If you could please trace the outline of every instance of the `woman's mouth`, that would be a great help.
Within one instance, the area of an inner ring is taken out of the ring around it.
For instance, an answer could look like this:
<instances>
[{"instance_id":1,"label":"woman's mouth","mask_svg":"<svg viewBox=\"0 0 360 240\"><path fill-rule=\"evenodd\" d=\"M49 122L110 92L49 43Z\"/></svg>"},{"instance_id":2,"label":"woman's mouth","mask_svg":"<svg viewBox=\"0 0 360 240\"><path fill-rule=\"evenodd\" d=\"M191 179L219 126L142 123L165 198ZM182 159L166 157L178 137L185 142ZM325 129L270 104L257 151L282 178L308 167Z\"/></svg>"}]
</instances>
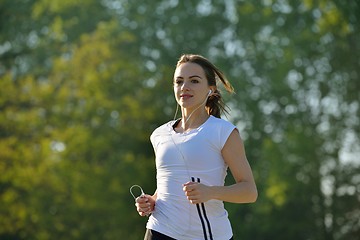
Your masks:
<instances>
[{"instance_id":1,"label":"woman's mouth","mask_svg":"<svg viewBox=\"0 0 360 240\"><path fill-rule=\"evenodd\" d=\"M192 97L192 95L188 94L182 94L181 93L180 98L184 100L188 99Z\"/></svg>"}]
</instances>

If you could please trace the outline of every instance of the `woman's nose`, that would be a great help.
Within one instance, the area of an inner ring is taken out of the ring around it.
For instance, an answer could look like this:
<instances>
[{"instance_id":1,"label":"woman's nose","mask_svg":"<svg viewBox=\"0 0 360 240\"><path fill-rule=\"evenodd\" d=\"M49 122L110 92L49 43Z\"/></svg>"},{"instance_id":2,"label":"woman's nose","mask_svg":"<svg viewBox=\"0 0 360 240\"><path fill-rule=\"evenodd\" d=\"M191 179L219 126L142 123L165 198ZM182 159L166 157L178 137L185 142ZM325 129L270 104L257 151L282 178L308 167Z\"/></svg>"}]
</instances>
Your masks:
<instances>
[{"instance_id":1,"label":"woman's nose","mask_svg":"<svg viewBox=\"0 0 360 240\"><path fill-rule=\"evenodd\" d=\"M189 90L189 85L185 80L181 86L181 89L182 91Z\"/></svg>"}]
</instances>

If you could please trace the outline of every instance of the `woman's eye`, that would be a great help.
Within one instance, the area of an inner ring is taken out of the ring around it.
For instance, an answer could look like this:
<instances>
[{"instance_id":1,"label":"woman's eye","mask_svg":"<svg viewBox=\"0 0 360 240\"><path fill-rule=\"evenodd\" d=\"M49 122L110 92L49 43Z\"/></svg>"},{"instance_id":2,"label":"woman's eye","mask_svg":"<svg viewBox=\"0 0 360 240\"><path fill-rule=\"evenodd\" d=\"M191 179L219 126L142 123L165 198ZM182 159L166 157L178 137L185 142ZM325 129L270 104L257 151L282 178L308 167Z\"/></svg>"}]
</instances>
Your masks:
<instances>
[{"instance_id":1,"label":"woman's eye","mask_svg":"<svg viewBox=\"0 0 360 240\"><path fill-rule=\"evenodd\" d=\"M196 79L191 80L192 83L196 83L200 82Z\"/></svg>"},{"instance_id":2,"label":"woman's eye","mask_svg":"<svg viewBox=\"0 0 360 240\"><path fill-rule=\"evenodd\" d=\"M181 80L176 80L173 82L177 85L183 84L181 83L184 81Z\"/></svg>"}]
</instances>

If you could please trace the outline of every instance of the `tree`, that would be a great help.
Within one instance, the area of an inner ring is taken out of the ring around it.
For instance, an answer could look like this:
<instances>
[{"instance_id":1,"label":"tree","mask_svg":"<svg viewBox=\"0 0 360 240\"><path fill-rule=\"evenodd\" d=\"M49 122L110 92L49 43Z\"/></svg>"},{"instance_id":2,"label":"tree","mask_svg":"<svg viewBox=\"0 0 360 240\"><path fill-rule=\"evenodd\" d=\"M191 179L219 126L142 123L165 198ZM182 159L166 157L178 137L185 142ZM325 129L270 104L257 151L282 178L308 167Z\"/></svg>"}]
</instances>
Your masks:
<instances>
[{"instance_id":1,"label":"tree","mask_svg":"<svg viewBox=\"0 0 360 240\"><path fill-rule=\"evenodd\" d=\"M129 190L130 185L140 184L148 194L155 190L155 169L149 135L155 127L173 117L176 106L171 89L173 69L179 55L186 52L199 53L208 57L225 72L235 87L237 93L232 97L225 95L231 109L230 120L237 125L246 144L247 154L255 175L260 194L257 203L249 205L226 204L236 238L252 239L354 239L359 235L358 207L358 174L360 97L359 92L359 4L354 0L345 2L339 1L231 1L219 2L161 1L136 4L127 0L81 1L5 1L0 2L0 60L0 225L0 239L114 239L125 236L129 239L138 239L143 236L146 219L137 216Z\"/></svg>"}]
</instances>

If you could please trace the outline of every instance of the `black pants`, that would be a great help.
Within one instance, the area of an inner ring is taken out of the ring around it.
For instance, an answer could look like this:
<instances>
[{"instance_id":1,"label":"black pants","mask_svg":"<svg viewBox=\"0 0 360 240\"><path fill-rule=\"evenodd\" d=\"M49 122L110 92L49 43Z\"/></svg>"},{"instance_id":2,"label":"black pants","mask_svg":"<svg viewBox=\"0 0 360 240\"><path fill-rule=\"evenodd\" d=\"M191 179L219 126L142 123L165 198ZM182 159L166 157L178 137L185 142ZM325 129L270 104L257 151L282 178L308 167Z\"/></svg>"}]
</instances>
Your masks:
<instances>
[{"instance_id":1,"label":"black pants","mask_svg":"<svg viewBox=\"0 0 360 240\"><path fill-rule=\"evenodd\" d=\"M145 235L144 240L175 240L175 239L165 235L156 231L147 229ZM233 236L232 238L229 240L233 240Z\"/></svg>"},{"instance_id":2,"label":"black pants","mask_svg":"<svg viewBox=\"0 0 360 240\"><path fill-rule=\"evenodd\" d=\"M176 239L167 236L163 234L153 230L147 229L145 235L144 240L174 240Z\"/></svg>"}]
</instances>

